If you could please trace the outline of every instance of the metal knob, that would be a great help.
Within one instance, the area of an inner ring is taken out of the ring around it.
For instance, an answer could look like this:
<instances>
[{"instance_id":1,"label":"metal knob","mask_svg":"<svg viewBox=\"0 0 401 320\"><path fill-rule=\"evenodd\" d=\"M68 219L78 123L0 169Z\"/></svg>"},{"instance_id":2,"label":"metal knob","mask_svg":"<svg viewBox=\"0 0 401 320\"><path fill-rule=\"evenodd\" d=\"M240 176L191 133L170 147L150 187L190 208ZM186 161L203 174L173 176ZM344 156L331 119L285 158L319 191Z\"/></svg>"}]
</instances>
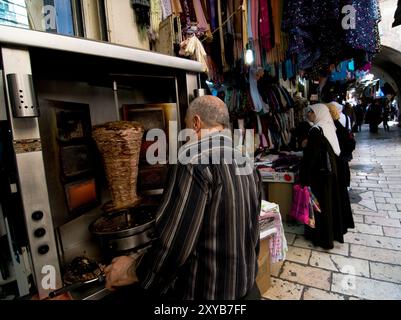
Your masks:
<instances>
[{"instance_id":1,"label":"metal knob","mask_svg":"<svg viewBox=\"0 0 401 320\"><path fill-rule=\"evenodd\" d=\"M45 214L41 211L34 211L36 212L32 213L32 219L35 221L39 221L43 219L44 215Z\"/></svg>"},{"instance_id":2,"label":"metal knob","mask_svg":"<svg viewBox=\"0 0 401 320\"><path fill-rule=\"evenodd\" d=\"M42 238L44 235L45 237L46 231L44 228L40 228L34 231L34 233L35 237L38 238Z\"/></svg>"},{"instance_id":3,"label":"metal knob","mask_svg":"<svg viewBox=\"0 0 401 320\"><path fill-rule=\"evenodd\" d=\"M38 253L42 255L44 255L48 253L50 249L51 248L47 245L43 245L38 248Z\"/></svg>"}]
</instances>

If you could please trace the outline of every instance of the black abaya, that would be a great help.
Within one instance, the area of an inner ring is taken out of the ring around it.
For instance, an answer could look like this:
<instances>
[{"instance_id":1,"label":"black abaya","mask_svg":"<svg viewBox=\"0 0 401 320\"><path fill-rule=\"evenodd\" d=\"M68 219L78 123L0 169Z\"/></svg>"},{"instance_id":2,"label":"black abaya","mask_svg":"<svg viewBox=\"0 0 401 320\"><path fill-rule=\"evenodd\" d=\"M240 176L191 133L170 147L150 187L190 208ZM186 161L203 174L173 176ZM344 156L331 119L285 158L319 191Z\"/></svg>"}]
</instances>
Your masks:
<instances>
[{"instance_id":1,"label":"black abaya","mask_svg":"<svg viewBox=\"0 0 401 320\"><path fill-rule=\"evenodd\" d=\"M300 170L300 181L302 185L306 185L311 187L312 191L320 203L322 213L315 213L316 229L305 226L305 235L306 239L311 240L315 246L319 246L326 249L332 249L334 246L333 240L343 243L344 226L342 213L340 205L341 199L339 192L337 165L336 156L331 146L321 131L314 126L309 133L307 146L304 151L304 155ZM323 170L328 167L326 164L327 154L329 157L331 171Z\"/></svg>"},{"instance_id":2,"label":"black abaya","mask_svg":"<svg viewBox=\"0 0 401 320\"><path fill-rule=\"evenodd\" d=\"M350 176L349 159L352 159L352 153L348 150L346 150L348 133L347 131L337 119L334 123L337 129L337 135L339 143L341 150L341 154L338 158L336 155L337 164L338 182L338 187L340 199L340 209L342 214L343 220L343 234L347 233L349 229L355 228L353 216L349 197L348 188L350 185Z\"/></svg>"}]
</instances>

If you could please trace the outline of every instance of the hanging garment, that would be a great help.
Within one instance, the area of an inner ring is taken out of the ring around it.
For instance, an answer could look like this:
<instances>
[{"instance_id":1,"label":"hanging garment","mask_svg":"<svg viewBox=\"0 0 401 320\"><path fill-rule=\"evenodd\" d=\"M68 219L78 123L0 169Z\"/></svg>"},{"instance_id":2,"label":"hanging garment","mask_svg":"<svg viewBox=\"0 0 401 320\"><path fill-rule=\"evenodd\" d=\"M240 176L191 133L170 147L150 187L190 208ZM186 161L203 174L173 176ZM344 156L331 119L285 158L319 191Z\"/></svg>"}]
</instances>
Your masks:
<instances>
[{"instance_id":1,"label":"hanging garment","mask_svg":"<svg viewBox=\"0 0 401 320\"><path fill-rule=\"evenodd\" d=\"M285 2L282 26L284 31L289 32L289 53L297 55L299 67L304 70L314 68L315 73L342 55L343 49L341 43L344 30L342 29L340 15L343 1L337 0L289 0Z\"/></svg>"},{"instance_id":2,"label":"hanging garment","mask_svg":"<svg viewBox=\"0 0 401 320\"><path fill-rule=\"evenodd\" d=\"M254 110L257 112L262 112L262 111L266 113L269 112L269 106L263 100L259 92L258 85L258 80L257 71L255 68L251 68L249 75L250 90L254 106Z\"/></svg>"},{"instance_id":3,"label":"hanging garment","mask_svg":"<svg viewBox=\"0 0 401 320\"><path fill-rule=\"evenodd\" d=\"M198 24L198 28L204 32L208 31L209 30L209 26L206 19L204 12L202 7L201 0L193 0L193 4L197 20Z\"/></svg>"},{"instance_id":4,"label":"hanging garment","mask_svg":"<svg viewBox=\"0 0 401 320\"><path fill-rule=\"evenodd\" d=\"M250 13L251 19L251 28L252 32L249 36L253 40L252 42L255 59L255 63L256 67L261 67L262 65L261 52L259 42L259 0L251 0L249 3L251 4L250 9L251 9Z\"/></svg>"},{"instance_id":5,"label":"hanging garment","mask_svg":"<svg viewBox=\"0 0 401 320\"><path fill-rule=\"evenodd\" d=\"M154 41L158 39L159 34L159 27L160 23L162 20L162 13L161 0L150 0L150 30L149 34L150 40Z\"/></svg>"},{"instance_id":6,"label":"hanging garment","mask_svg":"<svg viewBox=\"0 0 401 320\"><path fill-rule=\"evenodd\" d=\"M208 0L209 2L208 9L209 11L210 23L212 31L212 32L216 30L218 27L218 23L217 8L217 4L216 0Z\"/></svg>"},{"instance_id":7,"label":"hanging garment","mask_svg":"<svg viewBox=\"0 0 401 320\"><path fill-rule=\"evenodd\" d=\"M183 0L181 0L181 7L183 8L183 12L181 15L182 22L183 26L182 30L184 34L189 35L187 36L195 35L199 38L203 36L205 31L199 28L198 25L196 13L194 8L194 4L193 1Z\"/></svg>"},{"instance_id":8,"label":"hanging garment","mask_svg":"<svg viewBox=\"0 0 401 320\"><path fill-rule=\"evenodd\" d=\"M171 1L171 5L172 13L176 16L181 16L179 15L183 12L180 0L169 0Z\"/></svg>"},{"instance_id":9,"label":"hanging garment","mask_svg":"<svg viewBox=\"0 0 401 320\"><path fill-rule=\"evenodd\" d=\"M283 1L279 0L270 0L270 2L272 13L273 26L274 36L274 40L275 46L280 46L282 43L282 29L281 27L282 23L283 5Z\"/></svg>"},{"instance_id":10,"label":"hanging garment","mask_svg":"<svg viewBox=\"0 0 401 320\"><path fill-rule=\"evenodd\" d=\"M264 149L268 147L269 146L266 138L263 132L260 116L258 114L257 117L258 130L259 140L259 144L260 142L259 148Z\"/></svg>"},{"instance_id":11,"label":"hanging garment","mask_svg":"<svg viewBox=\"0 0 401 320\"><path fill-rule=\"evenodd\" d=\"M172 14L172 5L171 0L161 0L162 15L162 19L164 20Z\"/></svg>"},{"instance_id":12,"label":"hanging garment","mask_svg":"<svg viewBox=\"0 0 401 320\"><path fill-rule=\"evenodd\" d=\"M220 39L220 45L221 59L222 63L223 71L228 71L228 68L225 56L225 51L224 32L222 14L222 0L217 0L217 7L218 23Z\"/></svg>"},{"instance_id":13,"label":"hanging garment","mask_svg":"<svg viewBox=\"0 0 401 320\"><path fill-rule=\"evenodd\" d=\"M249 31L248 22L248 0L243 0L242 9L242 35L243 45L243 49L246 50L249 40L249 36L248 29Z\"/></svg>"},{"instance_id":14,"label":"hanging garment","mask_svg":"<svg viewBox=\"0 0 401 320\"><path fill-rule=\"evenodd\" d=\"M271 41L272 34L273 30L272 31L270 27L271 21L269 20L270 18L270 14L269 9L268 0L261 0L260 3L260 39L263 50L264 49L267 51L271 49L272 48Z\"/></svg>"},{"instance_id":15,"label":"hanging garment","mask_svg":"<svg viewBox=\"0 0 401 320\"><path fill-rule=\"evenodd\" d=\"M185 40L180 44L180 49L181 47L179 54L182 56L188 56L192 58L192 59L202 63L204 67L204 72L208 72L209 71L207 59L207 55L201 42L196 36L193 36Z\"/></svg>"},{"instance_id":16,"label":"hanging garment","mask_svg":"<svg viewBox=\"0 0 401 320\"><path fill-rule=\"evenodd\" d=\"M234 10L233 5L233 1L227 1L226 4L226 11L225 9L226 14L223 20L227 23L223 26L224 30L224 38L225 54L225 58L228 68L231 66L234 66L236 60L235 59L235 55L236 48L234 47L235 43L235 33L233 23L233 16Z\"/></svg>"},{"instance_id":17,"label":"hanging garment","mask_svg":"<svg viewBox=\"0 0 401 320\"><path fill-rule=\"evenodd\" d=\"M348 0L348 4L352 5L356 11L357 15L357 22L354 29L352 28L345 31L345 42L352 48L365 51L369 54L375 54L380 48L380 39L378 27L381 17L379 5L377 0Z\"/></svg>"}]
</instances>

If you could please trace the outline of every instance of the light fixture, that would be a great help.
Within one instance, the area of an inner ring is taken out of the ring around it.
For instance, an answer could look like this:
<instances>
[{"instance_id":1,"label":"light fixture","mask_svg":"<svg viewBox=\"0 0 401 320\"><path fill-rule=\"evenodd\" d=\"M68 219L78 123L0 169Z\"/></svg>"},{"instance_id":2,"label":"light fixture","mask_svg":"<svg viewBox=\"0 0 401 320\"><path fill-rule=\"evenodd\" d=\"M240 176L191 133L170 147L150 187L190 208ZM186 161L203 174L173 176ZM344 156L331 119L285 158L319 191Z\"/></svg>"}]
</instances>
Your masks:
<instances>
[{"instance_id":1,"label":"light fixture","mask_svg":"<svg viewBox=\"0 0 401 320\"><path fill-rule=\"evenodd\" d=\"M254 62L254 55L253 51L248 43L246 52L245 57L245 64L248 65L252 65Z\"/></svg>"}]
</instances>

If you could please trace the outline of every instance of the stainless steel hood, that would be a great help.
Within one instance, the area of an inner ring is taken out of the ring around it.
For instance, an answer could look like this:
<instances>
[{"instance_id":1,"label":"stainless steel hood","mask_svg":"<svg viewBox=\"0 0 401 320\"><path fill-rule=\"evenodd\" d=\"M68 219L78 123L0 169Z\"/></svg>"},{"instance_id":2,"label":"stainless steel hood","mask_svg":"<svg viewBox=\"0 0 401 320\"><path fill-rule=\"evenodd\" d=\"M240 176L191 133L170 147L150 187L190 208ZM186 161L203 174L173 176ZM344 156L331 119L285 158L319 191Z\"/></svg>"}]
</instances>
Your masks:
<instances>
[{"instance_id":1,"label":"stainless steel hood","mask_svg":"<svg viewBox=\"0 0 401 320\"><path fill-rule=\"evenodd\" d=\"M137 49L109 43L61 35L6 26L0 26L0 43L5 43L17 46L43 48L90 55L102 57L146 64L169 68L185 70L191 72L203 72L204 68L202 64L198 62L190 60L157 53L145 50Z\"/></svg>"}]
</instances>

